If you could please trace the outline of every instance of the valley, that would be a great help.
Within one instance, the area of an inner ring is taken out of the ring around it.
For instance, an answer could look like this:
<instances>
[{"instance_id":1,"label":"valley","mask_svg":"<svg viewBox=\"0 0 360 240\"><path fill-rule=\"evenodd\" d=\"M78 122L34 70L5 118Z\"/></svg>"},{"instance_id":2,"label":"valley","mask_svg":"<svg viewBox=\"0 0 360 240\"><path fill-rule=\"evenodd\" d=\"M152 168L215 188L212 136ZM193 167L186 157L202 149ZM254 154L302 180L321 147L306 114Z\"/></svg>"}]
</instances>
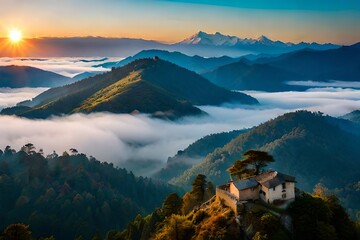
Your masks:
<instances>
[{"instance_id":1,"label":"valley","mask_svg":"<svg viewBox=\"0 0 360 240\"><path fill-rule=\"evenodd\" d=\"M0 205L0 240L145 240L149 239L196 240L214 239L265 240L360 240L360 64L360 36L357 24L360 20L360 5L352 1L335 2L329 5L317 0L311 2L221 1L186 0L182 1L73 1L51 2L43 0L17 3L0 0Z\"/></svg>"}]
</instances>

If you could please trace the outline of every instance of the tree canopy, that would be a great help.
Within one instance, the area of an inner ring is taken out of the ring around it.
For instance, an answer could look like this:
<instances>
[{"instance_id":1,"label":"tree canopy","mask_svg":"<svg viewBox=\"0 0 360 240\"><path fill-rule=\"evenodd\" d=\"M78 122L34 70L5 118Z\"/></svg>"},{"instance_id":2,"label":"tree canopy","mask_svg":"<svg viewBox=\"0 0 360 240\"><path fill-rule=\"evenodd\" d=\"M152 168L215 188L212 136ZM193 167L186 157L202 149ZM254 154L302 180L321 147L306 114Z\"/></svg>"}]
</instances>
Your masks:
<instances>
[{"instance_id":1,"label":"tree canopy","mask_svg":"<svg viewBox=\"0 0 360 240\"><path fill-rule=\"evenodd\" d=\"M231 176L235 175L239 178L241 178L245 176L253 175L257 175L270 163L275 161L272 155L268 154L267 152L256 150L248 150L243 154L244 158L239 160L235 161L233 166L231 166L228 170Z\"/></svg>"},{"instance_id":2,"label":"tree canopy","mask_svg":"<svg viewBox=\"0 0 360 240\"><path fill-rule=\"evenodd\" d=\"M22 147L20 151L16 151L8 145L4 151L0 151L0 232L10 224L21 222L26 225L13 225L5 231L10 234L10 230L22 229L29 224L35 238L53 235L57 239L74 239L79 236L89 240L97 231L101 236L110 229L115 228L120 229L124 227L138 214L147 214L157 207L161 206L163 200L169 193L179 190L167 184L143 177L135 177L133 173L121 168L117 168L111 163L102 163L94 158L70 149L71 154L65 153L61 156L55 152L45 157L42 151L36 151L34 144L28 143Z\"/></svg>"}]
</instances>

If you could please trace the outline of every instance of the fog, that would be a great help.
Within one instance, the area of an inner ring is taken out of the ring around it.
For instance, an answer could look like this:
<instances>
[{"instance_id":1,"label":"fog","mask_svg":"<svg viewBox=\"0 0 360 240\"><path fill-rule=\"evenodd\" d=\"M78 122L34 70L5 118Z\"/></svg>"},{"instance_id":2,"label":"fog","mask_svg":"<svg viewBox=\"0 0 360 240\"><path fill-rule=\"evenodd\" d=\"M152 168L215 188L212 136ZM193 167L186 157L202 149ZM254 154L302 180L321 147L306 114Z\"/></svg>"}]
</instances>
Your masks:
<instances>
[{"instance_id":1,"label":"fog","mask_svg":"<svg viewBox=\"0 0 360 240\"><path fill-rule=\"evenodd\" d=\"M301 109L308 109L314 111L320 111L333 116L339 116L356 109L360 109L360 90L333 88L324 88L320 89L311 89L305 92L285 92L281 93L247 92L258 99L262 105L254 107L249 107L229 105L217 107L209 106L199 107L210 115L202 118L189 117L174 122L151 118L146 115L138 115L134 116L126 114L97 113L88 115L78 114L62 117L56 117L45 120L33 120L9 116L0 116L0 131L3 135L0 139L0 145L2 149L8 144L17 150L26 143L31 142L38 148L43 148L46 155L54 150L59 153L74 147L79 151L93 156L102 161L113 162L116 166L125 167L140 175L149 175L163 166L169 156L173 155L179 150L183 149L196 140L208 134L219 132L252 127L286 112ZM5 99L13 93L17 98L25 98L25 96L33 94L32 89L24 89L23 96L14 90L0 94L0 102L10 105L10 101Z\"/></svg>"},{"instance_id":2,"label":"fog","mask_svg":"<svg viewBox=\"0 0 360 240\"><path fill-rule=\"evenodd\" d=\"M0 66L16 65L23 66L29 66L39 68L45 70L54 72L68 77L72 77L80 73L87 72L97 72L108 71L110 70L102 67L93 67L106 62L118 61L124 58L69 58L71 57L65 58L7 58L3 57L5 58L0 58Z\"/></svg>"},{"instance_id":3,"label":"fog","mask_svg":"<svg viewBox=\"0 0 360 240\"><path fill-rule=\"evenodd\" d=\"M360 108L360 89L343 88L325 87L327 88L313 88L303 92L281 92L273 93L246 91L245 93L249 94L258 99L263 108L278 108L291 110L306 109L312 111L319 111L335 117L342 115Z\"/></svg>"},{"instance_id":4,"label":"fog","mask_svg":"<svg viewBox=\"0 0 360 240\"><path fill-rule=\"evenodd\" d=\"M16 89L8 88L0 88L0 110L4 108L9 107L16 105L16 103L26 100L31 99L47 89L48 88L14 88Z\"/></svg>"},{"instance_id":5,"label":"fog","mask_svg":"<svg viewBox=\"0 0 360 240\"><path fill-rule=\"evenodd\" d=\"M325 82L311 81L290 81L286 83L290 85L301 86L320 87L331 87L350 88L360 88L360 82L344 81L338 81L333 80Z\"/></svg>"}]
</instances>

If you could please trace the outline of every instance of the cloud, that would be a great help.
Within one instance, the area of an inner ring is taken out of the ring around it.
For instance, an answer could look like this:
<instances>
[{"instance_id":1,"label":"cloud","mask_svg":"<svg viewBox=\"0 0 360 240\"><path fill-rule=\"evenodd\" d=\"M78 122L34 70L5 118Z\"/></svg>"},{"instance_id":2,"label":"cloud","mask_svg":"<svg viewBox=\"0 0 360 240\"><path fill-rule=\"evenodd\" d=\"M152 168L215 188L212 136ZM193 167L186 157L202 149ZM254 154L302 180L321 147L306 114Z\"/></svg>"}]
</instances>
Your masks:
<instances>
[{"instance_id":1,"label":"cloud","mask_svg":"<svg viewBox=\"0 0 360 240\"><path fill-rule=\"evenodd\" d=\"M8 88L0 88L0 110L4 108L13 106L22 101L31 99L46 90L48 89L46 88L18 88L14 89Z\"/></svg>"},{"instance_id":2,"label":"cloud","mask_svg":"<svg viewBox=\"0 0 360 240\"><path fill-rule=\"evenodd\" d=\"M196 140L208 134L252 127L284 113L300 109L308 109L314 111L321 111L329 115L338 116L356 109L360 109L360 90L328 88L322 89L311 89L306 92L284 92L280 93L246 92L259 99L262 105L254 107L232 106L201 106L200 108L210 114L205 117L189 117L174 122L151 118L142 114L134 116L125 114L96 113L87 115L79 114L42 120L33 120L9 116L0 116L0 147L4 148L7 144L17 149L29 142L33 143L36 147L44 149L45 153L50 153L54 150L59 153L74 147L79 151L93 156L102 161L112 162L118 166L127 168L140 175L149 175L163 166L169 156L173 156L177 151L183 149ZM0 94L0 101L4 100Z\"/></svg>"},{"instance_id":3,"label":"cloud","mask_svg":"<svg viewBox=\"0 0 360 240\"><path fill-rule=\"evenodd\" d=\"M360 88L360 82L344 81L329 81L325 82L311 81L290 81L286 83L289 85L301 86L320 87L329 87L348 88Z\"/></svg>"},{"instance_id":4,"label":"cloud","mask_svg":"<svg viewBox=\"0 0 360 240\"><path fill-rule=\"evenodd\" d=\"M92 66L106 62L118 61L123 58L73 58L67 57L69 58L48 58L50 59L44 58L0 58L0 66L16 65L23 66L29 66L39 68L45 70L54 72L68 77L72 77L80 73L87 72L97 72L108 71L110 70L102 67L94 67Z\"/></svg>"},{"instance_id":5,"label":"cloud","mask_svg":"<svg viewBox=\"0 0 360 240\"><path fill-rule=\"evenodd\" d=\"M313 88L303 92L278 92L272 93L262 92L246 91L245 93L249 94L258 99L263 108L275 108L286 109L292 111L302 109L306 109L312 111L320 111L332 116L340 116L349 112L360 108L360 90L348 88L339 88L328 87L324 88Z\"/></svg>"}]
</instances>

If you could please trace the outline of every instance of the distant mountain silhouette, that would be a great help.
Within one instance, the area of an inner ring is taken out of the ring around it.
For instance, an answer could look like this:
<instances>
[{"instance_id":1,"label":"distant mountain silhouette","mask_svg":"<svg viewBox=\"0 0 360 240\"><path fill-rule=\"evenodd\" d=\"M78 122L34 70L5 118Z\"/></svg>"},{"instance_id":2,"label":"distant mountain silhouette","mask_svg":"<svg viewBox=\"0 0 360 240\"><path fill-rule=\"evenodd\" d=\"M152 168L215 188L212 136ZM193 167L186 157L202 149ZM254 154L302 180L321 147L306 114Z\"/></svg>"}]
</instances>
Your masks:
<instances>
[{"instance_id":1,"label":"distant mountain silhouette","mask_svg":"<svg viewBox=\"0 0 360 240\"><path fill-rule=\"evenodd\" d=\"M125 58L125 59L118 62L109 62L100 64L93 67L103 67L107 68L116 67L120 67L125 65L135 60L145 58L151 58L156 56L162 59L173 63L180 66L188 69L195 72L200 73L206 72L214 69L220 66L235 62L239 60L237 59L225 56L221 57L204 58L196 55L194 56L190 56L183 54L179 52L171 52L163 50L145 50L140 52L133 56Z\"/></svg>"},{"instance_id":2,"label":"distant mountain silhouette","mask_svg":"<svg viewBox=\"0 0 360 240\"><path fill-rule=\"evenodd\" d=\"M138 112L151 114L154 116L172 119L183 116L200 114L203 112L193 105L216 105L228 102L235 102L245 104L257 104L257 100L245 94L226 90L215 85L195 73L171 63L160 59L156 60L152 59L139 59L123 67L114 69L110 72L94 76L64 87L53 88L39 95L29 102L23 102L17 107L3 110L2 114L13 114L33 118L45 118L53 115L68 114L81 112L85 113L105 111L117 113L133 113ZM19 112L18 107L22 107L25 111ZM27 109L23 106L32 108Z\"/></svg>"},{"instance_id":3,"label":"distant mountain silhouette","mask_svg":"<svg viewBox=\"0 0 360 240\"><path fill-rule=\"evenodd\" d=\"M150 40L127 38L116 38L94 37L81 37L59 38L45 37L47 38L38 38L26 39L26 42L33 47L27 49L25 56L30 57L92 57L96 56L103 57L126 57L134 54L142 50L158 48L161 49L165 49L170 45ZM0 53L0 57L12 57L13 53L4 49ZM8 38L0 38L0 44L7 42Z\"/></svg>"},{"instance_id":4,"label":"distant mountain silhouette","mask_svg":"<svg viewBox=\"0 0 360 240\"><path fill-rule=\"evenodd\" d=\"M360 81L360 51L359 44L356 45L321 51L306 49L285 54L275 57L269 57L256 59L252 61L242 59L238 62L219 67L219 68L202 75L214 83L229 89L246 90L254 90L277 91L306 89L306 87L290 86L286 84L289 81L320 81L324 82L333 80L342 81Z\"/></svg>"},{"instance_id":5,"label":"distant mountain silhouette","mask_svg":"<svg viewBox=\"0 0 360 240\"><path fill-rule=\"evenodd\" d=\"M27 87L52 87L59 86L67 84L74 82L74 80L70 78L48 71L42 70L37 68L25 66L16 66L13 65L9 66L0 66L0 87L18 88Z\"/></svg>"}]
</instances>

